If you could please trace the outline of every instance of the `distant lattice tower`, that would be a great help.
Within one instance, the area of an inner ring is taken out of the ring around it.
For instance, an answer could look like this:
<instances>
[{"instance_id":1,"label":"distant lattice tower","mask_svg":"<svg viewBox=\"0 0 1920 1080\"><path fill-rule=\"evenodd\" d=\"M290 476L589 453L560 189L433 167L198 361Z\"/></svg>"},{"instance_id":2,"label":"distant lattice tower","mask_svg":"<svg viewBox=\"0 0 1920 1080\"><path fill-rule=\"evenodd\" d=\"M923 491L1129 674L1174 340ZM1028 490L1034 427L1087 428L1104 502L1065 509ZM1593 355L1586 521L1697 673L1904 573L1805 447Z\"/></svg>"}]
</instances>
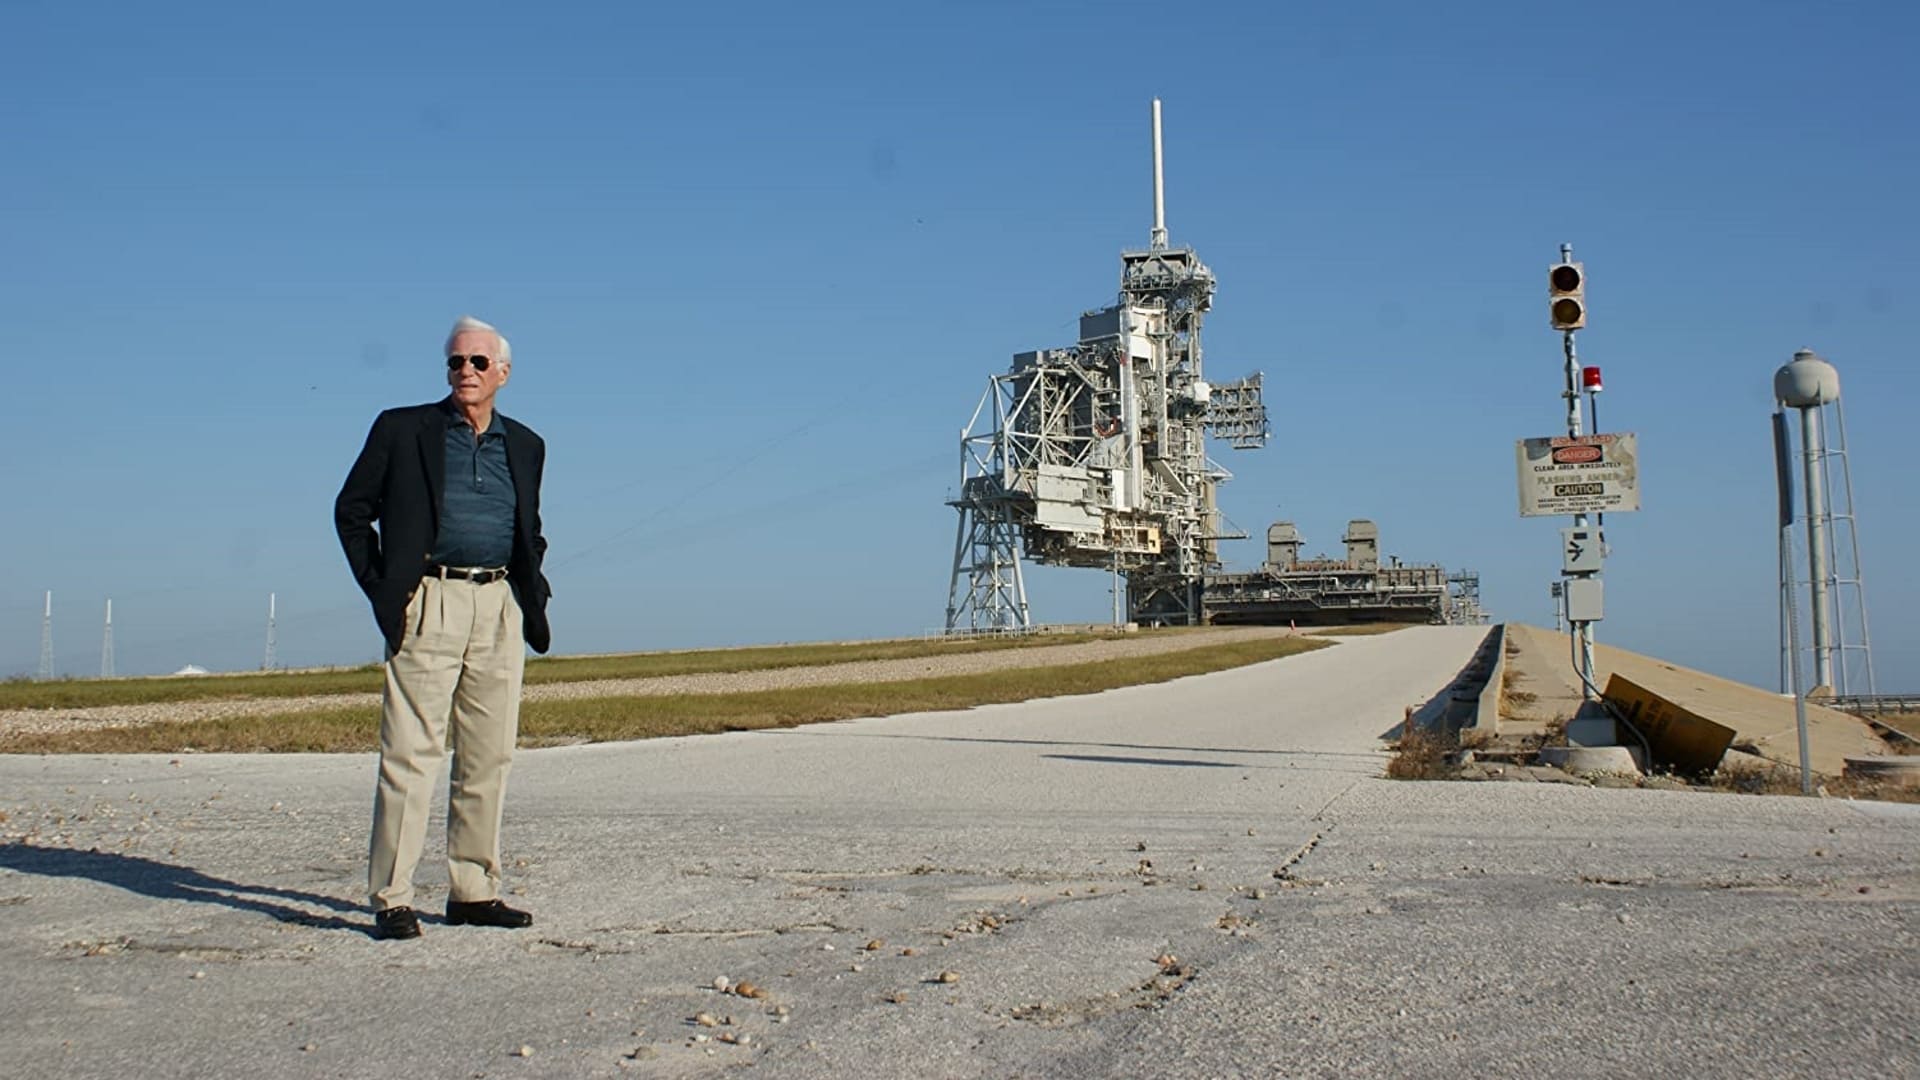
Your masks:
<instances>
[{"instance_id":1,"label":"distant lattice tower","mask_svg":"<svg viewBox=\"0 0 1920 1080\"><path fill-rule=\"evenodd\" d=\"M38 677L41 681L50 680L54 677L53 628L52 622L51 591L46 591L41 640L41 648Z\"/></svg>"},{"instance_id":2,"label":"distant lattice tower","mask_svg":"<svg viewBox=\"0 0 1920 1080\"><path fill-rule=\"evenodd\" d=\"M112 602L110 598L106 600L100 673L102 678L111 677L115 674L115 664L112 617Z\"/></svg>"},{"instance_id":3,"label":"distant lattice tower","mask_svg":"<svg viewBox=\"0 0 1920 1080\"><path fill-rule=\"evenodd\" d=\"M262 670L271 671L277 668L277 647L276 594L270 593L264 656Z\"/></svg>"}]
</instances>

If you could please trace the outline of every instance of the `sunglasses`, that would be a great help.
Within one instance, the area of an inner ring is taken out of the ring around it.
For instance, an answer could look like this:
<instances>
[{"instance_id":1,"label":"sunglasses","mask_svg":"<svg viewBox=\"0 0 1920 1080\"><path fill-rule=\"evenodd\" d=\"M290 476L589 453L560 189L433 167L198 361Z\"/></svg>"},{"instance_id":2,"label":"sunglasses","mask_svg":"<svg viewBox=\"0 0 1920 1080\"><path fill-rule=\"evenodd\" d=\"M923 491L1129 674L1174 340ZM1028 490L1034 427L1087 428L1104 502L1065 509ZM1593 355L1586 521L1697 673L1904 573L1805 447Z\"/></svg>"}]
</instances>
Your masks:
<instances>
[{"instance_id":1,"label":"sunglasses","mask_svg":"<svg viewBox=\"0 0 1920 1080\"><path fill-rule=\"evenodd\" d=\"M465 364L470 362L476 372L486 373L491 363L490 357L483 355L474 355L470 356L458 355L451 355L446 358L447 369L451 372L460 371Z\"/></svg>"}]
</instances>

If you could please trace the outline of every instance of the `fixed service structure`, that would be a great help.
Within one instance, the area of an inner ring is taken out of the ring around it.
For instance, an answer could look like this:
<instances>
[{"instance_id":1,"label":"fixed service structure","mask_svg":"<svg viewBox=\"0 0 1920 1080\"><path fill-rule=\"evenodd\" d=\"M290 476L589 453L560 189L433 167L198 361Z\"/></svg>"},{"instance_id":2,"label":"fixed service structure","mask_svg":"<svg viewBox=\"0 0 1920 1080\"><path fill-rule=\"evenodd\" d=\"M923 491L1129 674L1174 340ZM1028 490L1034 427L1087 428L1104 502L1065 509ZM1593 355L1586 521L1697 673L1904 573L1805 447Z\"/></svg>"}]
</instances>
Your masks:
<instances>
[{"instance_id":1,"label":"fixed service structure","mask_svg":"<svg viewBox=\"0 0 1920 1080\"><path fill-rule=\"evenodd\" d=\"M1154 219L1147 249L1122 251L1119 295L1115 304L1081 315L1078 344L1016 354L1008 372L993 376L961 437L960 492L948 503L960 513L945 624L948 633L1018 630L1032 625L1019 561L1022 555L1041 564L1105 569L1125 579L1126 617L1142 624L1175 625L1201 622L1203 576L1220 567L1217 541L1245 536L1227 526L1217 507L1216 488L1232 475L1207 455L1207 434L1238 450L1262 447L1271 432L1258 374L1220 385L1205 380L1202 358L1202 324L1214 301L1215 277L1193 249L1169 247L1165 224L1159 100L1152 102Z\"/></svg>"}]
</instances>

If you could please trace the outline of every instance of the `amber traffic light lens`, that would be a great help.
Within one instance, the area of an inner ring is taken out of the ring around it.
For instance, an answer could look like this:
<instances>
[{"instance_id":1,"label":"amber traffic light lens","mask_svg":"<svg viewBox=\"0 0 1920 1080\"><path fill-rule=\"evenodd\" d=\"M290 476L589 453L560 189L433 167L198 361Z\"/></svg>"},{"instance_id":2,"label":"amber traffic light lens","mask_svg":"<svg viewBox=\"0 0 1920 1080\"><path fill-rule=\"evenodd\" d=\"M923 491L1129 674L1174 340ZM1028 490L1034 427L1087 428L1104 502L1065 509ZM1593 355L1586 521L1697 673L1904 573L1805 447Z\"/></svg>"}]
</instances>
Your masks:
<instances>
[{"instance_id":1,"label":"amber traffic light lens","mask_svg":"<svg viewBox=\"0 0 1920 1080\"><path fill-rule=\"evenodd\" d=\"M1575 267L1568 265L1560 265L1553 268L1550 273L1550 282L1553 290L1559 292L1572 292L1578 290L1582 284L1580 271Z\"/></svg>"},{"instance_id":2,"label":"amber traffic light lens","mask_svg":"<svg viewBox=\"0 0 1920 1080\"><path fill-rule=\"evenodd\" d=\"M1561 325L1568 325L1576 323L1582 318L1583 309L1579 302L1570 298L1562 298L1553 302L1551 312L1554 323Z\"/></svg>"}]
</instances>

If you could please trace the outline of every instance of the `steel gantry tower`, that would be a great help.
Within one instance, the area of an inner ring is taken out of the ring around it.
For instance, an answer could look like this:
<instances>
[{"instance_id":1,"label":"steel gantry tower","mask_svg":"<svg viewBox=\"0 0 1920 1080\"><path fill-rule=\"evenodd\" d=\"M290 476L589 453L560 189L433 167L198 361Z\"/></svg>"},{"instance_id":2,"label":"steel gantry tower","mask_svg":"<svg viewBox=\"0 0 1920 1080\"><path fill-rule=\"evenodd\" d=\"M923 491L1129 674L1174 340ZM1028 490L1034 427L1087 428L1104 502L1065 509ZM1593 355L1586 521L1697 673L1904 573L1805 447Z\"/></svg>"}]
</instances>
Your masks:
<instances>
[{"instance_id":1,"label":"steel gantry tower","mask_svg":"<svg viewBox=\"0 0 1920 1080\"><path fill-rule=\"evenodd\" d=\"M1164 218L1159 101L1153 101L1154 219L1147 249L1122 251L1118 302L1082 315L1077 345L1016 354L1008 372L993 376L961 439L961 485L951 504L960 517L945 625L948 633L1025 628L1031 623L1018 563L1021 554L1041 564L1098 568L1126 575L1127 617L1143 624L1186 624L1200 621L1202 576L1220 566L1217 541L1245 536L1227 526L1217 507L1216 488L1232 474L1207 457L1207 433L1239 450L1264 446L1270 430L1258 374L1227 384L1211 384L1203 377L1201 329L1214 295L1215 278L1193 249L1169 247Z\"/></svg>"}]
</instances>

